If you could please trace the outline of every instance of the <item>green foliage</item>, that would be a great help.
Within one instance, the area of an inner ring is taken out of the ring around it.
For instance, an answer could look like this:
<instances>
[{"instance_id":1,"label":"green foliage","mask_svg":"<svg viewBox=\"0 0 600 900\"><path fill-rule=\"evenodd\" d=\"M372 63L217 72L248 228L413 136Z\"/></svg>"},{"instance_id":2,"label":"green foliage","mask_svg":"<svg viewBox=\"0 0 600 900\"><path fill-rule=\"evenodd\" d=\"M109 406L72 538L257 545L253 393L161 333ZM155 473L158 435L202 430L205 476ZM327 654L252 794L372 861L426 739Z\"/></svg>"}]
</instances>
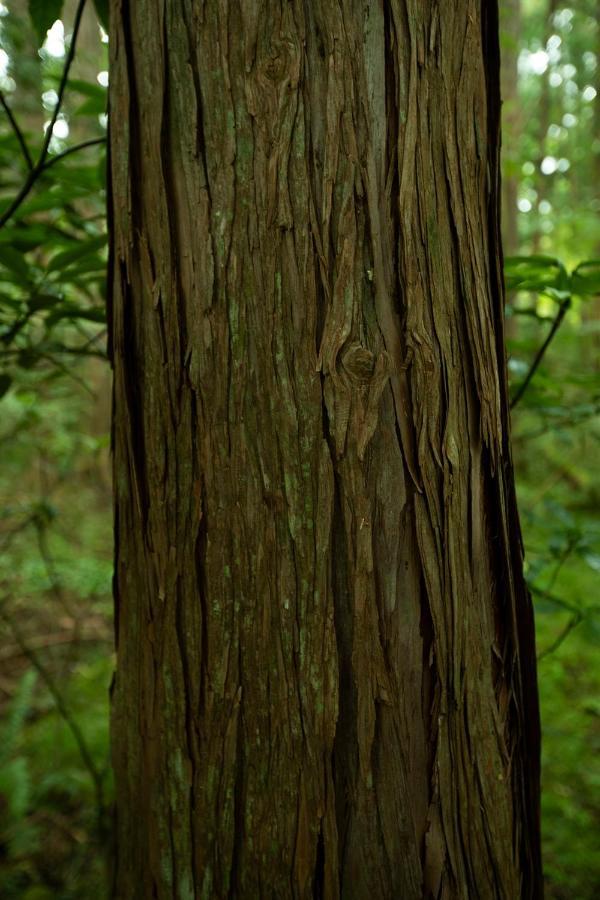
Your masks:
<instances>
[{"instance_id":1,"label":"green foliage","mask_svg":"<svg viewBox=\"0 0 600 900\"><path fill-rule=\"evenodd\" d=\"M106 894L106 870L99 838L94 791L71 732L57 713L51 697L38 680L35 699L36 677L30 668L22 678L0 734L3 749L0 773L0 800L3 810L0 844L4 858L0 873L0 896L7 897L59 896L65 900L79 900L83 884L86 898L104 898ZM89 748L99 767L106 772L107 787L112 790L108 775L108 745L106 723L108 711L108 681L112 664L110 659L98 659L93 662L77 665L69 679L66 699L84 734Z\"/></svg>"},{"instance_id":2,"label":"green foliage","mask_svg":"<svg viewBox=\"0 0 600 900\"><path fill-rule=\"evenodd\" d=\"M77 128L75 108L85 106L79 120L86 123L85 139L70 145L53 134L48 146L19 125L17 116L6 132L0 132L0 172L5 173L0 185L0 391L3 397L14 383L19 370L41 369L49 379L72 369L75 361L83 355L104 356L103 338L106 254L104 151L105 133L106 88L78 77L67 78L65 92L60 91L67 69L46 54L40 60L44 105L51 110L51 118ZM31 4L30 12L38 29L49 27L57 16L49 4ZM12 30L2 21L2 37ZM23 198L15 208L15 197Z\"/></svg>"},{"instance_id":3,"label":"green foliage","mask_svg":"<svg viewBox=\"0 0 600 900\"><path fill-rule=\"evenodd\" d=\"M2 822L0 829L0 846L4 847L8 856L14 858L27 854L38 839L36 829L27 820L27 814L31 804L32 791L30 775L26 759L19 752L19 745L26 717L30 711L33 690L36 680L36 673L30 669L22 676L0 732L0 807L3 811Z\"/></svg>"},{"instance_id":4,"label":"green foliage","mask_svg":"<svg viewBox=\"0 0 600 900\"><path fill-rule=\"evenodd\" d=\"M517 327L510 342L509 368L517 384L522 384L545 342L546 350L513 415L513 442L520 510L526 551L526 575L535 601L539 665L539 681L543 729L543 842L547 897L553 900L594 900L600 877L597 846L599 796L596 760L600 733L597 706L591 700L600 693L600 673L597 666L600 625L598 578L600 567L600 497L595 462L600 454L600 370L597 364L599 331L588 324L589 294L596 291L596 283L587 280L582 291L575 281L579 274L594 271L596 262L578 266L569 273L556 259L525 261L509 262L510 286L520 289L511 308ZM563 310L572 297L573 301L549 345L546 337L556 324L556 309ZM575 293L587 295L578 300Z\"/></svg>"},{"instance_id":5,"label":"green foliage","mask_svg":"<svg viewBox=\"0 0 600 900\"><path fill-rule=\"evenodd\" d=\"M2 85L17 128L5 117L0 123L0 424L0 581L2 585L0 672L0 896L10 899L106 897L106 822L112 790L108 765L108 685L113 665L110 626L111 549L107 447L108 376L103 345L106 251L104 160L106 89L74 71L58 101L65 62L37 49L57 15L51 3L31 3L36 35L27 45L28 24L16 6L0 20L0 44L9 55L8 82ZM68 138L53 134L44 155L42 120L53 117L69 126ZM106 68L105 52L97 36L96 71Z\"/></svg>"},{"instance_id":6,"label":"green foliage","mask_svg":"<svg viewBox=\"0 0 600 900\"><path fill-rule=\"evenodd\" d=\"M579 263L570 274L561 260L548 256L536 254L532 255L508 257L505 262L505 278L507 291L529 291L544 295L557 300L561 300L574 295L582 297L593 296L600 293L600 260L589 260Z\"/></svg>"},{"instance_id":7,"label":"green foliage","mask_svg":"<svg viewBox=\"0 0 600 900\"><path fill-rule=\"evenodd\" d=\"M56 20L60 18L63 5L63 0L29 0L29 14L39 40L40 45L44 42L47 32Z\"/></svg>"}]
</instances>

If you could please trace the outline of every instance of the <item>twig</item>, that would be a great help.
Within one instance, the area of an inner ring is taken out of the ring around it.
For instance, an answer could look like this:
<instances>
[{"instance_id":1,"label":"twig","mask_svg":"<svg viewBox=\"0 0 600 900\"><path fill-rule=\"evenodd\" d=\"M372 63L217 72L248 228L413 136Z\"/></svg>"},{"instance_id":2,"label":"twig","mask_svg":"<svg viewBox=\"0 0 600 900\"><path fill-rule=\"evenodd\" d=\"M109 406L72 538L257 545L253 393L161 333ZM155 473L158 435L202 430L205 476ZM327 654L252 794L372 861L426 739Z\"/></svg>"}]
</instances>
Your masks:
<instances>
[{"instance_id":1,"label":"twig","mask_svg":"<svg viewBox=\"0 0 600 900\"><path fill-rule=\"evenodd\" d=\"M532 440L545 435L552 431L561 430L578 427L583 424L587 424L590 419L596 417L600 411L600 404L597 404L588 412L580 414L578 419L574 419L573 415L552 421L547 425L538 429L513 435L512 439L513 443L523 441ZM590 436L595 437L593 430Z\"/></svg>"},{"instance_id":2,"label":"twig","mask_svg":"<svg viewBox=\"0 0 600 900\"><path fill-rule=\"evenodd\" d=\"M513 409L521 399L530 383L542 360L564 317L571 304L571 298L570 296L563 300L546 339L540 348L525 378L513 397L510 404L510 408Z\"/></svg>"},{"instance_id":3,"label":"twig","mask_svg":"<svg viewBox=\"0 0 600 900\"><path fill-rule=\"evenodd\" d=\"M65 346L53 348L51 352L58 354L63 354L73 356L83 356L87 358L97 358L105 361L107 357L105 352L100 350L88 350L89 342L81 348L77 347L69 347Z\"/></svg>"},{"instance_id":4,"label":"twig","mask_svg":"<svg viewBox=\"0 0 600 900\"><path fill-rule=\"evenodd\" d=\"M56 568L55 561L50 552L47 542L47 536L45 524L44 525L36 515L33 522L36 532L37 540L39 552L43 562L50 585L50 587L56 601L73 620L77 622L77 617L65 597L61 580Z\"/></svg>"},{"instance_id":5,"label":"twig","mask_svg":"<svg viewBox=\"0 0 600 900\"><path fill-rule=\"evenodd\" d=\"M530 590L537 596L576 615L580 615L581 611L579 607L566 601L562 598L546 590L540 588L535 585L530 583L529 586Z\"/></svg>"},{"instance_id":6,"label":"twig","mask_svg":"<svg viewBox=\"0 0 600 900\"><path fill-rule=\"evenodd\" d=\"M517 309L513 308L511 314L514 316L530 317L534 319L539 322L553 322L554 320L552 316L542 316L538 314L535 310L531 309Z\"/></svg>"},{"instance_id":7,"label":"twig","mask_svg":"<svg viewBox=\"0 0 600 900\"><path fill-rule=\"evenodd\" d=\"M75 53L77 37L86 0L79 0L75 16L72 37L62 74L58 92L57 101L54 108L51 120L46 131L42 147L38 161L30 170L29 174L21 189L13 201L0 217L0 229L5 225L29 194L36 181L44 169L52 135L62 104L67 83L70 69Z\"/></svg>"},{"instance_id":8,"label":"twig","mask_svg":"<svg viewBox=\"0 0 600 900\"><path fill-rule=\"evenodd\" d=\"M34 169L34 163L30 153L23 133L20 128L16 119L2 91L0 91L0 102L6 113L14 131L20 146L29 170Z\"/></svg>"},{"instance_id":9,"label":"twig","mask_svg":"<svg viewBox=\"0 0 600 900\"><path fill-rule=\"evenodd\" d=\"M42 172L44 172L66 157L82 149L92 146L106 143L106 138L104 137L94 139L90 139L70 147L58 154L46 160L41 169Z\"/></svg>"},{"instance_id":10,"label":"twig","mask_svg":"<svg viewBox=\"0 0 600 900\"><path fill-rule=\"evenodd\" d=\"M566 625L556 638L547 648L537 655L537 660L539 661L556 651L564 641L572 630L580 624L584 617L583 613L579 612L573 615Z\"/></svg>"},{"instance_id":11,"label":"twig","mask_svg":"<svg viewBox=\"0 0 600 900\"><path fill-rule=\"evenodd\" d=\"M572 630L580 624L590 613L597 612L600 608L598 605L587 606L583 609L546 590L541 589L533 584L529 584L529 588L534 594L563 609L571 613L571 617L563 629L551 644L536 657L538 661L544 658L557 650Z\"/></svg>"},{"instance_id":12,"label":"twig","mask_svg":"<svg viewBox=\"0 0 600 900\"><path fill-rule=\"evenodd\" d=\"M103 632L76 635L71 631L65 631L53 634L43 635L29 639L28 645L32 651L43 650L63 645L81 642L84 643L110 643L111 639L109 631ZM0 649L0 662L5 662L21 658L25 653L19 645L9 645Z\"/></svg>"},{"instance_id":13,"label":"twig","mask_svg":"<svg viewBox=\"0 0 600 900\"><path fill-rule=\"evenodd\" d=\"M57 711L71 732L76 743L83 763L88 772L93 783L96 799L96 808L99 825L103 822L106 809L104 794L103 775L96 766L80 727L72 715L61 693L57 687L51 674L40 661L37 655L28 645L19 628L0 605L0 617L8 625L23 653L29 660L44 682L54 701Z\"/></svg>"},{"instance_id":14,"label":"twig","mask_svg":"<svg viewBox=\"0 0 600 900\"><path fill-rule=\"evenodd\" d=\"M9 547L13 540L18 534L26 529L34 520L35 516L31 513L21 522L13 528L8 531L4 536L3 534L4 539L0 545L0 553L3 553Z\"/></svg>"},{"instance_id":15,"label":"twig","mask_svg":"<svg viewBox=\"0 0 600 900\"><path fill-rule=\"evenodd\" d=\"M548 593L552 591L562 567L576 547L579 541L579 537L571 534L568 538L567 542L563 551L557 560L556 565L548 583L547 588Z\"/></svg>"}]
</instances>

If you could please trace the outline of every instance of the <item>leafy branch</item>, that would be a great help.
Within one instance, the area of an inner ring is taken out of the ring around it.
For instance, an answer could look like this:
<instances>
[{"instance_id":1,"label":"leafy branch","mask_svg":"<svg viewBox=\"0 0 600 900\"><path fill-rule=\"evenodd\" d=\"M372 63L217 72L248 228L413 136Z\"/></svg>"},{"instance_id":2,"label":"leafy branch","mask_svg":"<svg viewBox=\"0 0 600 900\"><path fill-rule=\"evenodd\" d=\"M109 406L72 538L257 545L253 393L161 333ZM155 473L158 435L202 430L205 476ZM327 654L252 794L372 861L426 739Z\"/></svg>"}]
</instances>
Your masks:
<instances>
[{"instance_id":1,"label":"leafy branch","mask_svg":"<svg viewBox=\"0 0 600 900\"><path fill-rule=\"evenodd\" d=\"M519 403L530 384L571 305L573 296L578 295L584 297L600 294L600 260L588 260L581 263L569 274L563 263L556 258L540 255L508 257L505 261L505 280L507 291L526 291L545 296L559 303L559 307L555 317L550 319L552 324L548 334L535 356L525 377L513 396L510 405L512 409ZM516 310L517 314L530 315L539 320L547 320L547 317L539 317L535 311L527 310Z\"/></svg>"},{"instance_id":2,"label":"leafy branch","mask_svg":"<svg viewBox=\"0 0 600 900\"><path fill-rule=\"evenodd\" d=\"M86 0L79 0L74 20L73 33L62 74L57 95L57 99L50 122L46 130L42 147L37 163L33 165L23 134L4 100L3 104L24 154L30 165L29 173L19 192L0 217L0 229L8 222L29 194L40 176L50 165L47 160L51 139L62 105L67 84L69 72L75 55L76 45L78 34ZM73 153L75 148L70 148Z\"/></svg>"},{"instance_id":3,"label":"leafy branch","mask_svg":"<svg viewBox=\"0 0 600 900\"><path fill-rule=\"evenodd\" d=\"M571 304L571 297L569 294L560 304L558 312L554 320L551 328L545 340L539 349L524 379L511 400L510 406L512 410L519 402L523 396L541 363Z\"/></svg>"}]
</instances>

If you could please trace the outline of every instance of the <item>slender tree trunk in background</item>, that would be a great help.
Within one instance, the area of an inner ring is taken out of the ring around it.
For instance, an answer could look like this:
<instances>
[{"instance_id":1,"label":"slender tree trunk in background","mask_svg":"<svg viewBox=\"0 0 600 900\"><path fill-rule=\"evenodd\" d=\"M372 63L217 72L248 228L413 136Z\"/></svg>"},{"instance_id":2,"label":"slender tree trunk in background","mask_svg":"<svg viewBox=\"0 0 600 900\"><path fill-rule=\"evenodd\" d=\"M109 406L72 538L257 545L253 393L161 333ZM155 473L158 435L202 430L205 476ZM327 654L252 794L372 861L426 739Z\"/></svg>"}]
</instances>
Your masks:
<instances>
[{"instance_id":1,"label":"slender tree trunk in background","mask_svg":"<svg viewBox=\"0 0 600 900\"><path fill-rule=\"evenodd\" d=\"M521 21L521 0L506 0L499 5L500 19L501 54L502 139L503 163L501 202L502 244L505 255L516 255L519 251L518 214L518 195L519 179L518 168L519 154L517 149L522 129L522 120L518 92L518 61ZM518 320L516 316L508 314L505 327L507 339L516 339L518 332ZM514 296L509 294L507 298L507 307L512 307Z\"/></svg>"},{"instance_id":2,"label":"slender tree trunk in background","mask_svg":"<svg viewBox=\"0 0 600 900\"><path fill-rule=\"evenodd\" d=\"M518 92L518 60L520 41L521 17L520 0L506 0L500 5L501 61L502 129L502 149L504 173L502 179L502 239L505 255L516 255L519 249L518 218L517 204L519 179L517 168L520 154L516 151L522 128L522 120Z\"/></svg>"},{"instance_id":3,"label":"slender tree trunk in background","mask_svg":"<svg viewBox=\"0 0 600 900\"><path fill-rule=\"evenodd\" d=\"M548 177L541 170L542 161L547 156L548 138L548 129L552 122L552 98L548 73L544 72L541 76L541 90L539 102L538 121L538 138L535 145L539 148L538 158L534 161L536 173L535 178L536 202L537 207L547 197ZM553 21L558 5L558 0L548 0L543 37L543 49L554 31ZM532 237L532 253L539 253L542 235L540 214L536 212L536 219L537 227Z\"/></svg>"},{"instance_id":4,"label":"slender tree trunk in background","mask_svg":"<svg viewBox=\"0 0 600 900\"><path fill-rule=\"evenodd\" d=\"M2 46L9 56L10 63L8 72L15 82L15 88L13 92L4 91L5 97L13 111L19 110L19 124L32 141L32 147L41 142L43 137L43 125L45 116L42 104L42 86L41 63L38 53L38 39L33 28L26 3L13 6L10 15L3 18L2 25Z\"/></svg>"},{"instance_id":5,"label":"slender tree trunk in background","mask_svg":"<svg viewBox=\"0 0 600 900\"><path fill-rule=\"evenodd\" d=\"M600 296L589 297L582 307L582 315L587 327L592 332L589 344L591 351L591 365L596 372L600 372ZM600 149L596 140L591 148L592 160L591 178L588 184L597 186L600 182ZM600 101L597 100L594 104L593 135L600 135ZM593 85L600 96L600 73L597 66L594 71ZM597 30L600 31L600 0L596 4L596 14ZM600 260L600 240L593 249L593 257ZM596 194L594 202L596 215L600 210L600 200Z\"/></svg>"},{"instance_id":6,"label":"slender tree trunk in background","mask_svg":"<svg viewBox=\"0 0 600 900\"><path fill-rule=\"evenodd\" d=\"M118 654L112 727L117 796L116 898L160 898L540 898L538 805L539 734L532 611L524 580L509 444L498 207L499 52L496 4L457 0L451 3L272 0L150 3L113 0L111 7L112 309L116 531L115 594Z\"/></svg>"}]
</instances>

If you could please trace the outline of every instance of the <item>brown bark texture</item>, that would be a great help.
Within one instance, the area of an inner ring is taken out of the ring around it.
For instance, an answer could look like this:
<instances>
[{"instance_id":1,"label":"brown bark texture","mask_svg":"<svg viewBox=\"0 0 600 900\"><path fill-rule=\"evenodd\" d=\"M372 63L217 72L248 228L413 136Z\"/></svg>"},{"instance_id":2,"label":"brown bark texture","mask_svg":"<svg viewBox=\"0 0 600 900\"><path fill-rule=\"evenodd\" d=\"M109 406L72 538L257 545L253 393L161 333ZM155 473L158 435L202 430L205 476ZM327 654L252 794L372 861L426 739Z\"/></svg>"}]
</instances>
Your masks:
<instances>
[{"instance_id":1,"label":"brown bark texture","mask_svg":"<svg viewBox=\"0 0 600 900\"><path fill-rule=\"evenodd\" d=\"M532 609L525 585L509 443L498 208L499 56L496 4L471 0L111 0L111 350L114 368L117 671L114 685L112 734L117 796L116 897L125 899L300 898L540 898L538 805L539 735Z\"/></svg>"}]
</instances>

